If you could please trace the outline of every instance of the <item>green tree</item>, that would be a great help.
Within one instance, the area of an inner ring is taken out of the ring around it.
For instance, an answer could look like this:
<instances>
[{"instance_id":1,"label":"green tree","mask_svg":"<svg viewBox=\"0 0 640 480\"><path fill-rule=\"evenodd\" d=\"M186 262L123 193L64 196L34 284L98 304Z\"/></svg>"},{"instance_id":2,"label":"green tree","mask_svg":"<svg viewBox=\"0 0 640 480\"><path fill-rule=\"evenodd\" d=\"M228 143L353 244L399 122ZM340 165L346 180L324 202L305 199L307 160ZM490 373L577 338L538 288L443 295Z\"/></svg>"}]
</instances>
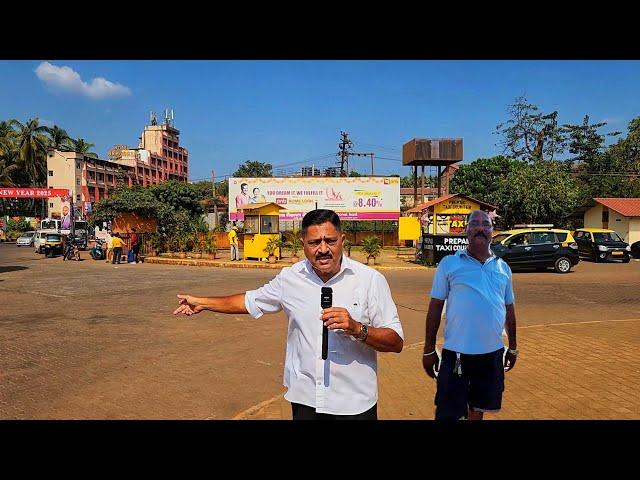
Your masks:
<instances>
[{"instance_id":1,"label":"green tree","mask_svg":"<svg viewBox=\"0 0 640 480\"><path fill-rule=\"evenodd\" d=\"M55 124L53 127L45 127L45 130L49 136L48 147L53 148L59 150L69 150L70 144L71 139L66 131Z\"/></svg>"},{"instance_id":2,"label":"green tree","mask_svg":"<svg viewBox=\"0 0 640 480\"><path fill-rule=\"evenodd\" d=\"M450 187L450 193L457 193L467 195L495 206L500 206L505 203L509 195L509 186L507 181L507 177L513 168L517 165L523 164L524 162L503 156L496 156L489 158L480 158L468 164L462 164L451 180Z\"/></svg>"},{"instance_id":3,"label":"green tree","mask_svg":"<svg viewBox=\"0 0 640 480\"><path fill-rule=\"evenodd\" d=\"M579 205L581 194L580 184L570 170L570 166L558 160L528 164L520 162L515 164L506 177L506 182L508 189L501 204L499 213L506 224L510 226L519 223L553 223L556 227L569 226L568 217Z\"/></svg>"},{"instance_id":4,"label":"green tree","mask_svg":"<svg viewBox=\"0 0 640 480\"><path fill-rule=\"evenodd\" d=\"M43 135L46 127L39 125L39 120L37 119L31 119L24 124L14 119L10 121L11 125L17 129L16 134L16 139L19 150L20 165L24 170L30 186L42 187L46 185L46 140Z\"/></svg>"},{"instance_id":5,"label":"green tree","mask_svg":"<svg viewBox=\"0 0 640 480\"><path fill-rule=\"evenodd\" d=\"M70 146L71 150L77 153L81 153L88 157L94 158L98 158L98 154L89 151L96 145L88 142L81 138L76 139L70 139Z\"/></svg>"},{"instance_id":6,"label":"green tree","mask_svg":"<svg viewBox=\"0 0 640 480\"><path fill-rule=\"evenodd\" d=\"M408 175L400 178L400 186L403 188L413 188L414 184L413 175ZM425 188L430 187L437 187L437 177L429 176L425 175ZM420 189L421 181L421 177L419 172L417 180L417 185Z\"/></svg>"},{"instance_id":7,"label":"green tree","mask_svg":"<svg viewBox=\"0 0 640 480\"><path fill-rule=\"evenodd\" d=\"M0 186L5 187L14 187L16 186L13 180L12 174L18 168L18 164L7 165L5 160L0 160Z\"/></svg>"},{"instance_id":8,"label":"green tree","mask_svg":"<svg viewBox=\"0 0 640 480\"><path fill-rule=\"evenodd\" d=\"M503 152L514 158L530 162L545 160L553 160L555 156L565 152L566 133L558 124L557 119L558 111L548 114L538 113L539 108L535 105L528 102L525 96L515 98L515 103L508 106L509 120L496 126L495 134L500 135L503 139L497 144L503 148Z\"/></svg>"},{"instance_id":9,"label":"green tree","mask_svg":"<svg viewBox=\"0 0 640 480\"><path fill-rule=\"evenodd\" d=\"M244 164L240 165L240 167L234 172L233 177L258 178L273 177L272 164L256 161L247 160Z\"/></svg>"}]
</instances>

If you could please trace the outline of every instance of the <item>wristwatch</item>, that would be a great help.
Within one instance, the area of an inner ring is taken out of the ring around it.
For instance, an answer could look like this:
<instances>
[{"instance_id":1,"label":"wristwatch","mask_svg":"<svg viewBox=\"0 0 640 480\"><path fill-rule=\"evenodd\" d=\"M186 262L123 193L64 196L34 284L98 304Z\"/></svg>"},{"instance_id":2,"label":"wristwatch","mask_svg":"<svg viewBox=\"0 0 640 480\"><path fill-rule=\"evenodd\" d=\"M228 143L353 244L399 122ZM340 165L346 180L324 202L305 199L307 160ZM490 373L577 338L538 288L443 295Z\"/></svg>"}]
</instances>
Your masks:
<instances>
[{"instance_id":1,"label":"wristwatch","mask_svg":"<svg viewBox=\"0 0 640 480\"><path fill-rule=\"evenodd\" d=\"M367 337L368 333L368 325L360 322L361 328L359 335L357 336L357 340L361 341L365 341Z\"/></svg>"},{"instance_id":2,"label":"wristwatch","mask_svg":"<svg viewBox=\"0 0 640 480\"><path fill-rule=\"evenodd\" d=\"M508 349L508 352L514 356L515 357L517 357L518 353L518 350L516 349Z\"/></svg>"}]
</instances>

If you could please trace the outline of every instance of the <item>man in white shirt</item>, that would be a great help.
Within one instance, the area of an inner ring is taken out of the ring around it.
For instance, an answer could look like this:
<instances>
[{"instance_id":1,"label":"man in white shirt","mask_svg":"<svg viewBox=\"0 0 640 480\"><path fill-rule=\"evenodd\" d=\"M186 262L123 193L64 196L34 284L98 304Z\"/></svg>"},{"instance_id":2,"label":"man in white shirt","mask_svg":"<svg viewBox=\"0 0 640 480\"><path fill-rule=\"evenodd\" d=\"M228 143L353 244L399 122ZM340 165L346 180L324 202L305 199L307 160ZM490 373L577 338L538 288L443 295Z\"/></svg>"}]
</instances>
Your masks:
<instances>
[{"instance_id":1,"label":"man in white shirt","mask_svg":"<svg viewBox=\"0 0 640 480\"><path fill-rule=\"evenodd\" d=\"M437 377L436 406L435 420L456 420L462 418L473 420L482 420L484 412L495 412L500 410L504 383L504 373L515 365L517 355L516 322L511 270L505 262L493 254L490 249L493 228L491 219L486 212L477 210L469 215L466 231L469 242L468 248L443 258L435 273L426 323L425 344L423 356L423 368L432 379ZM441 365L435 348L437 333L445 300L447 301L446 319ZM505 353L502 335L503 329L507 332L509 347Z\"/></svg>"},{"instance_id":2,"label":"man in white shirt","mask_svg":"<svg viewBox=\"0 0 640 480\"><path fill-rule=\"evenodd\" d=\"M342 247L345 236L342 232L338 215L331 210L320 209L309 212L303 217L301 232L306 259L282 270L274 279L259 289L224 297L196 297L189 295L178 295L180 305L173 313L191 315L206 310L222 313L248 313L257 319L265 313L274 313L284 309L289 321L283 384L288 388L285 398L292 404L293 419L377 419L377 351L399 353L403 347L403 332L387 281L379 272L343 255ZM320 299L323 286L332 290L332 307L322 309ZM322 360L323 324L328 328L327 357Z\"/></svg>"}]
</instances>

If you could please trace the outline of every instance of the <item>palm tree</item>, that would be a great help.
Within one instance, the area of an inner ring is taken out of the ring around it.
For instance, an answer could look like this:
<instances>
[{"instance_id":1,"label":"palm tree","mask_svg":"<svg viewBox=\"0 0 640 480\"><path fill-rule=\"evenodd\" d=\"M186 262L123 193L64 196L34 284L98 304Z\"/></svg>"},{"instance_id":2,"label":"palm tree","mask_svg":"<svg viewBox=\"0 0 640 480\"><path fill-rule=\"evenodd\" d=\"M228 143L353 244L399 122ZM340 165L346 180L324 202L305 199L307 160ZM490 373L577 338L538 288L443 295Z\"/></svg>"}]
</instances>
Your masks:
<instances>
[{"instance_id":1,"label":"palm tree","mask_svg":"<svg viewBox=\"0 0 640 480\"><path fill-rule=\"evenodd\" d=\"M9 165L8 166L6 160L0 160L0 187L14 187L16 186L12 178L12 172L16 170L19 167L15 164Z\"/></svg>"},{"instance_id":2,"label":"palm tree","mask_svg":"<svg viewBox=\"0 0 640 480\"><path fill-rule=\"evenodd\" d=\"M14 171L19 167L15 164L6 166L6 160L0 160L0 187L14 187L16 186L12 178L12 172ZM2 210L3 216L6 212L5 205L5 200L6 199L2 198Z\"/></svg>"},{"instance_id":3,"label":"palm tree","mask_svg":"<svg viewBox=\"0 0 640 480\"><path fill-rule=\"evenodd\" d=\"M77 153L81 153L88 157L98 158L98 155L92 152L88 151L96 145L94 144L86 142L81 138L76 139L78 140L71 139L71 149Z\"/></svg>"},{"instance_id":4,"label":"palm tree","mask_svg":"<svg viewBox=\"0 0 640 480\"><path fill-rule=\"evenodd\" d=\"M4 157L8 155L10 151L14 148L14 140L15 132L11 125L11 123L6 121L0 121L0 157Z\"/></svg>"},{"instance_id":5,"label":"palm tree","mask_svg":"<svg viewBox=\"0 0 640 480\"><path fill-rule=\"evenodd\" d=\"M42 134L47 127L39 125L39 118L34 119L30 119L25 125L14 119L10 121L11 125L17 128L16 137L20 155L20 160L32 185L30 186L44 186L46 183L46 141Z\"/></svg>"},{"instance_id":6,"label":"palm tree","mask_svg":"<svg viewBox=\"0 0 640 480\"><path fill-rule=\"evenodd\" d=\"M65 150L69 148L69 142L71 139L66 131L56 125L52 127L45 127L46 131L50 138L48 145L51 149L52 148L59 150Z\"/></svg>"}]
</instances>

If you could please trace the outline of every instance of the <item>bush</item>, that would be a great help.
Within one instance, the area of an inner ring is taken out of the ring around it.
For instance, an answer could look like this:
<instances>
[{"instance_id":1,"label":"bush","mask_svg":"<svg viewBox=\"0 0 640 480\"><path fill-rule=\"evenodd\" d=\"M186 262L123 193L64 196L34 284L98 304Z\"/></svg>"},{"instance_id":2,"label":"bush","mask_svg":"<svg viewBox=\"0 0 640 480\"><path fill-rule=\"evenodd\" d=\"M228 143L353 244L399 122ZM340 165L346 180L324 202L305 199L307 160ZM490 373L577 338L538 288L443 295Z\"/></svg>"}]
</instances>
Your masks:
<instances>
[{"instance_id":1,"label":"bush","mask_svg":"<svg viewBox=\"0 0 640 480\"><path fill-rule=\"evenodd\" d=\"M375 264L375 259L380 253L382 249L381 241L378 237L374 236L369 236L364 238L362 242L362 249L367 257L367 262L371 258L373 258Z\"/></svg>"},{"instance_id":2,"label":"bush","mask_svg":"<svg viewBox=\"0 0 640 480\"><path fill-rule=\"evenodd\" d=\"M269 256L273 256L275 252L276 249L281 248L284 246L284 242L279 238L271 237L267 242L265 246L264 252Z\"/></svg>"}]
</instances>

